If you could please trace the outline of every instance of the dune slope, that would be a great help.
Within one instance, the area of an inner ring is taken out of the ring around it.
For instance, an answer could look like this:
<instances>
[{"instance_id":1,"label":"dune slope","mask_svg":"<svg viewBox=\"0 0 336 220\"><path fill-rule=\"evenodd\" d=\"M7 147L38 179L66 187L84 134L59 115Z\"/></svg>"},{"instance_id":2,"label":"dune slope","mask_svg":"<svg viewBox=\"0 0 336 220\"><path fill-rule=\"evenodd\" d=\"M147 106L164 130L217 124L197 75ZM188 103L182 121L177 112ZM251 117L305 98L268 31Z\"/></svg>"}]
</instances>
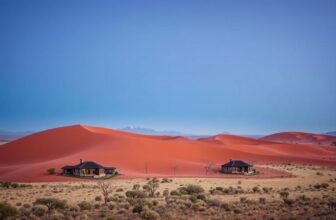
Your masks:
<instances>
[{"instance_id":1,"label":"dune slope","mask_svg":"<svg viewBox=\"0 0 336 220\"><path fill-rule=\"evenodd\" d=\"M334 136L318 134L299 132L280 132L282 133L277 133L260 138L260 140L277 142L281 143L302 144L310 144L319 145L330 146L334 146L334 143L336 143L336 137Z\"/></svg>"},{"instance_id":2,"label":"dune slope","mask_svg":"<svg viewBox=\"0 0 336 220\"><path fill-rule=\"evenodd\" d=\"M177 166L176 175L181 176L203 176L205 160L213 162L218 166L230 159L240 159L255 163L283 162L288 161L332 165L336 165L335 154L335 148L315 145L302 145L273 143L267 140L258 140L231 135L221 135L195 140L179 137L142 135L109 129L90 126L76 125L46 130L0 146L0 180L32 182L41 181L69 181L69 178L46 174L46 168L55 167L59 172L62 165L75 164L81 159L95 161L106 166L115 166L126 177L131 177L151 175L164 176L172 175L174 166Z\"/></svg>"}]
</instances>

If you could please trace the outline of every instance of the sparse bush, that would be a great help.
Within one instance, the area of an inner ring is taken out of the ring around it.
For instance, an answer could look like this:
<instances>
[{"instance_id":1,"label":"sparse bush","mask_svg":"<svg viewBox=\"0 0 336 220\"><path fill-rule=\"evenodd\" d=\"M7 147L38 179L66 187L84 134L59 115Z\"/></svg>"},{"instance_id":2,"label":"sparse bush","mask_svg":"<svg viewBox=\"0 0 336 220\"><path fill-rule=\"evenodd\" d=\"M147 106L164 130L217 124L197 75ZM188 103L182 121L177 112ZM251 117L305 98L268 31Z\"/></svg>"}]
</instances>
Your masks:
<instances>
[{"instance_id":1,"label":"sparse bush","mask_svg":"<svg viewBox=\"0 0 336 220\"><path fill-rule=\"evenodd\" d=\"M51 213L50 216L50 220L63 220L64 218L64 217L63 213L55 211Z\"/></svg>"},{"instance_id":2,"label":"sparse bush","mask_svg":"<svg viewBox=\"0 0 336 220\"><path fill-rule=\"evenodd\" d=\"M82 211L85 210L91 210L92 206L91 203L90 203L86 201L82 201L82 202L78 204L78 205Z\"/></svg>"},{"instance_id":3,"label":"sparse bush","mask_svg":"<svg viewBox=\"0 0 336 220\"><path fill-rule=\"evenodd\" d=\"M134 184L133 186L133 190L139 190L140 188L140 184Z\"/></svg>"},{"instance_id":4,"label":"sparse bush","mask_svg":"<svg viewBox=\"0 0 336 220\"><path fill-rule=\"evenodd\" d=\"M146 193L141 191L135 190L130 190L125 193L126 195L126 197L131 198L145 198L147 197Z\"/></svg>"},{"instance_id":5,"label":"sparse bush","mask_svg":"<svg viewBox=\"0 0 336 220\"><path fill-rule=\"evenodd\" d=\"M240 201L241 203L245 203L247 201L247 197L240 197Z\"/></svg>"},{"instance_id":6,"label":"sparse bush","mask_svg":"<svg viewBox=\"0 0 336 220\"><path fill-rule=\"evenodd\" d=\"M66 205L66 200L62 200L55 198L38 198L34 203L34 205L38 205L38 204L42 205L46 205L47 206L49 210L54 209L64 209Z\"/></svg>"},{"instance_id":7,"label":"sparse bush","mask_svg":"<svg viewBox=\"0 0 336 220\"><path fill-rule=\"evenodd\" d=\"M292 206L295 202L295 200L288 198L283 198L284 203L290 206Z\"/></svg>"},{"instance_id":8,"label":"sparse bush","mask_svg":"<svg viewBox=\"0 0 336 220\"><path fill-rule=\"evenodd\" d=\"M221 201L217 199L208 199L206 202L208 206L213 206L220 207L221 205Z\"/></svg>"},{"instance_id":9,"label":"sparse bush","mask_svg":"<svg viewBox=\"0 0 336 220\"><path fill-rule=\"evenodd\" d=\"M259 200L260 203L265 204L266 202L266 198L264 197L260 197Z\"/></svg>"},{"instance_id":10,"label":"sparse bush","mask_svg":"<svg viewBox=\"0 0 336 220\"><path fill-rule=\"evenodd\" d=\"M121 188L119 188L115 191L118 192L122 192L125 191Z\"/></svg>"},{"instance_id":11,"label":"sparse bush","mask_svg":"<svg viewBox=\"0 0 336 220\"><path fill-rule=\"evenodd\" d=\"M179 192L182 194L190 194L188 195L195 194L199 194L204 192L204 190L201 186L195 185L188 185L187 187L183 187L179 188Z\"/></svg>"},{"instance_id":12,"label":"sparse bush","mask_svg":"<svg viewBox=\"0 0 336 220\"><path fill-rule=\"evenodd\" d=\"M48 211L48 207L46 205L38 204L34 206L33 205L32 212L35 216L36 216L40 217L45 215Z\"/></svg>"},{"instance_id":13,"label":"sparse bush","mask_svg":"<svg viewBox=\"0 0 336 220\"><path fill-rule=\"evenodd\" d=\"M47 171L50 175L51 175L55 174L56 170L54 167L50 167L52 168L48 168Z\"/></svg>"},{"instance_id":14,"label":"sparse bush","mask_svg":"<svg viewBox=\"0 0 336 220\"><path fill-rule=\"evenodd\" d=\"M279 193L281 198L288 198L289 194L289 192L287 191L282 191Z\"/></svg>"},{"instance_id":15,"label":"sparse bush","mask_svg":"<svg viewBox=\"0 0 336 220\"><path fill-rule=\"evenodd\" d=\"M0 219L3 219L17 215L18 212L16 208L7 203L0 202Z\"/></svg>"},{"instance_id":16,"label":"sparse bush","mask_svg":"<svg viewBox=\"0 0 336 220\"><path fill-rule=\"evenodd\" d=\"M143 189L147 192L148 192L150 197L154 197L155 195L156 190L159 188L159 180L156 178L152 178L152 179L148 181L146 185L143 186Z\"/></svg>"},{"instance_id":17,"label":"sparse bush","mask_svg":"<svg viewBox=\"0 0 336 220\"><path fill-rule=\"evenodd\" d=\"M145 206L140 215L143 219L150 220L155 220L160 218L160 216L157 212L146 207Z\"/></svg>"},{"instance_id":18,"label":"sparse bush","mask_svg":"<svg viewBox=\"0 0 336 220\"><path fill-rule=\"evenodd\" d=\"M163 196L165 197L169 196L169 190L167 189L166 188L163 192Z\"/></svg>"},{"instance_id":19,"label":"sparse bush","mask_svg":"<svg viewBox=\"0 0 336 220\"><path fill-rule=\"evenodd\" d=\"M102 197L100 196L96 196L95 199L95 201L101 201L102 199Z\"/></svg>"},{"instance_id":20,"label":"sparse bush","mask_svg":"<svg viewBox=\"0 0 336 220\"><path fill-rule=\"evenodd\" d=\"M252 191L255 193L259 193L260 191L259 187L257 186L256 186L252 188Z\"/></svg>"},{"instance_id":21,"label":"sparse bush","mask_svg":"<svg viewBox=\"0 0 336 220\"><path fill-rule=\"evenodd\" d=\"M134 206L132 210L133 213L141 213L143 211L143 207L144 208L142 204L138 204Z\"/></svg>"}]
</instances>

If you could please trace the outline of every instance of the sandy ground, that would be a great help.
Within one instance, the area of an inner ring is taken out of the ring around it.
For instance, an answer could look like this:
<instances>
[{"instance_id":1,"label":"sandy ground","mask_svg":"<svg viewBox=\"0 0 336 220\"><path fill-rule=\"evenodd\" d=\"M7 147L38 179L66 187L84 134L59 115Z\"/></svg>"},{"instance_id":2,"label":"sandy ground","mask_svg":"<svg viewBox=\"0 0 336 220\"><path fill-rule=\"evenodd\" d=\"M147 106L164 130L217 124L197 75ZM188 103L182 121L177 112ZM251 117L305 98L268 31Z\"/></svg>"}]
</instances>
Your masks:
<instances>
[{"instance_id":1,"label":"sandy ground","mask_svg":"<svg viewBox=\"0 0 336 220\"><path fill-rule=\"evenodd\" d=\"M214 198L224 199L227 202L239 201L240 197L244 196L252 200L257 200L261 197L265 197L268 201L275 200L280 200L279 191L288 188L290 193L290 197L294 198L300 195L305 195L312 198L317 197L321 198L326 195L336 197L336 169L318 166L284 165L273 166L269 165L263 167L276 169L282 172L285 170L293 175L292 177L276 178L265 178L265 179L251 178L171 178L172 182L168 183L160 183L160 187L158 191L163 192L166 188L170 191L175 190L179 187L194 184L201 186L205 189L208 195L211 188L220 187L234 187L241 186L245 192L244 194L219 196L213 195ZM82 201L86 201L95 202L95 197L101 195L101 191L97 187L97 180L93 181L88 181L53 183L31 183L32 187L9 189L0 188L0 201L10 203L14 205L20 204L31 204L37 198L51 197L55 198L64 199L70 204L76 204ZM125 195L126 190L131 190L134 184L139 184L142 186L147 182L146 178L122 179L124 178L113 178L105 181L109 182L115 189L114 194ZM264 187L271 187L274 189L269 193L252 193L251 189L257 185L261 190ZM329 183L329 188L320 190L313 189L315 184L320 184L322 183ZM124 190L116 193L116 189Z\"/></svg>"}]
</instances>

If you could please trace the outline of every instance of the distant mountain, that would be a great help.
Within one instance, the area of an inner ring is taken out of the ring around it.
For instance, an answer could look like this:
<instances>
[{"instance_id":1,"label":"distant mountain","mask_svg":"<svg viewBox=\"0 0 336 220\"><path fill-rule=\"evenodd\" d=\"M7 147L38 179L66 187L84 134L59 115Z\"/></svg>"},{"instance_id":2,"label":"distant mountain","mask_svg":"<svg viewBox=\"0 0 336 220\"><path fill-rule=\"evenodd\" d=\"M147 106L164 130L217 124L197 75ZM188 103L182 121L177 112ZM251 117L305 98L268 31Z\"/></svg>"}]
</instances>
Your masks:
<instances>
[{"instance_id":1,"label":"distant mountain","mask_svg":"<svg viewBox=\"0 0 336 220\"><path fill-rule=\"evenodd\" d=\"M32 131L24 131L16 132L4 131L0 131L0 140L5 141L11 141L31 134L35 132Z\"/></svg>"},{"instance_id":2,"label":"distant mountain","mask_svg":"<svg viewBox=\"0 0 336 220\"><path fill-rule=\"evenodd\" d=\"M203 135L184 133L179 131L165 130L155 130L155 129L139 127L128 126L117 130L134 133L140 134L151 135L158 135L177 136L181 136L190 138L195 139L204 137L208 137L210 135Z\"/></svg>"},{"instance_id":3,"label":"distant mountain","mask_svg":"<svg viewBox=\"0 0 336 220\"><path fill-rule=\"evenodd\" d=\"M334 132L329 132L323 134L327 135L336 136L336 131L332 131Z\"/></svg>"}]
</instances>

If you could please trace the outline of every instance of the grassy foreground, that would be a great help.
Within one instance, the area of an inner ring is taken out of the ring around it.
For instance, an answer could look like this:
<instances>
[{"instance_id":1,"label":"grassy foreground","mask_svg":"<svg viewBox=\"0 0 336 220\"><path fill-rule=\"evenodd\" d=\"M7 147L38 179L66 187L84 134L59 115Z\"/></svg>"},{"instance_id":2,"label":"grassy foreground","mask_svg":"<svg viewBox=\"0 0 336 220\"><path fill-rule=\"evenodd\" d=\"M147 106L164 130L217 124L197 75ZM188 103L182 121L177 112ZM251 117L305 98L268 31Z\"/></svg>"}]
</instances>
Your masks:
<instances>
[{"instance_id":1,"label":"grassy foreground","mask_svg":"<svg viewBox=\"0 0 336 220\"><path fill-rule=\"evenodd\" d=\"M0 220L5 218L12 219L262 219L335 219L336 213L336 169L332 168L303 165L268 165L273 168L291 172L295 177L286 178L254 179L187 178L133 179L110 179L102 181L91 181L77 182L21 184L15 183L1 183L0 192Z\"/></svg>"}]
</instances>

